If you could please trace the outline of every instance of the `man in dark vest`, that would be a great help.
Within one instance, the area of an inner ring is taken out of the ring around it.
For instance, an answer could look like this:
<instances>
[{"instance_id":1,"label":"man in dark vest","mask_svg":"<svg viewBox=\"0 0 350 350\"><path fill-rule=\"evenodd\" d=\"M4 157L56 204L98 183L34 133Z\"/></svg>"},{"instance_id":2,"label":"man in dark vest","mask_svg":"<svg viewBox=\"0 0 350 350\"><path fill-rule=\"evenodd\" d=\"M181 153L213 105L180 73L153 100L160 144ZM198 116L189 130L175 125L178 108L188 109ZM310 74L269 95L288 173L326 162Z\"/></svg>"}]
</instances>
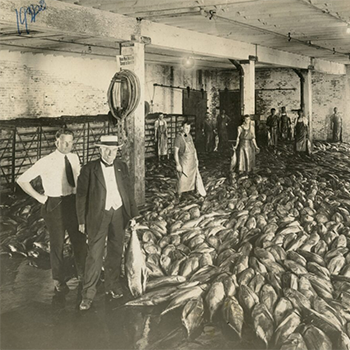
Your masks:
<instances>
[{"instance_id":1,"label":"man in dark vest","mask_svg":"<svg viewBox=\"0 0 350 350\"><path fill-rule=\"evenodd\" d=\"M77 212L80 231L87 234L88 242L88 249L82 294L82 301L79 306L80 310L89 310L96 293L96 287L100 277L105 249L105 243L107 238L107 255L105 259L105 292L114 298L121 298L123 294L120 277L125 229L130 219L138 215L138 211L135 201L126 164L116 158L120 146L117 136L110 135L101 137L100 143L96 145L100 150L100 159L90 162L83 167L78 179L77 194Z\"/></svg>"}]
</instances>

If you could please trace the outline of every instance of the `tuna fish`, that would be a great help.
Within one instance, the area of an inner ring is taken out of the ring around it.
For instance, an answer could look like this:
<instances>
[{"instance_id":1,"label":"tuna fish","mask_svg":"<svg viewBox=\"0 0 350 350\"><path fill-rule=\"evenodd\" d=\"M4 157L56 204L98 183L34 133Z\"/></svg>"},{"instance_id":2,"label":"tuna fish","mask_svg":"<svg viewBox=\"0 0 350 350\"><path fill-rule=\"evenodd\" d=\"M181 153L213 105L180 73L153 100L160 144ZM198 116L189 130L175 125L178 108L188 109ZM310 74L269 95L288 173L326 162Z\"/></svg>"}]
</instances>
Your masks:
<instances>
[{"instance_id":1,"label":"tuna fish","mask_svg":"<svg viewBox=\"0 0 350 350\"><path fill-rule=\"evenodd\" d=\"M274 321L270 313L264 304L258 303L254 306L252 312L252 316L254 329L256 334L258 338L262 340L266 348L267 348L273 335L274 329Z\"/></svg>"},{"instance_id":2,"label":"tuna fish","mask_svg":"<svg viewBox=\"0 0 350 350\"><path fill-rule=\"evenodd\" d=\"M168 285L176 285L182 283L186 281L186 278L182 276L163 276L165 277L160 277L147 282L147 286L146 291L150 290Z\"/></svg>"},{"instance_id":3,"label":"tuna fish","mask_svg":"<svg viewBox=\"0 0 350 350\"><path fill-rule=\"evenodd\" d=\"M305 342L307 346L308 350L328 350L332 349L332 343L328 337L318 328L312 325L311 324L306 330L303 335L304 335Z\"/></svg>"},{"instance_id":4,"label":"tuna fish","mask_svg":"<svg viewBox=\"0 0 350 350\"><path fill-rule=\"evenodd\" d=\"M273 314L275 321L277 327L285 317L293 310L293 306L292 304L287 298L283 297L277 301Z\"/></svg>"},{"instance_id":5,"label":"tuna fish","mask_svg":"<svg viewBox=\"0 0 350 350\"><path fill-rule=\"evenodd\" d=\"M205 298L205 301L209 311L209 317L211 323L216 312L222 304L225 297L225 291L224 286L222 282L214 282L210 288Z\"/></svg>"},{"instance_id":6,"label":"tuna fish","mask_svg":"<svg viewBox=\"0 0 350 350\"><path fill-rule=\"evenodd\" d=\"M191 300L199 298L207 287L207 285L200 285L202 286L197 286L183 290L179 290L174 296L167 307L161 314L162 315L166 314L167 313L172 310L181 306L188 301Z\"/></svg>"},{"instance_id":7,"label":"tuna fish","mask_svg":"<svg viewBox=\"0 0 350 350\"><path fill-rule=\"evenodd\" d=\"M224 319L225 324L229 326L235 336L240 339L242 335L242 330L244 319L244 315L243 310L238 301L235 297L231 296L229 296L224 299L222 309L223 321Z\"/></svg>"},{"instance_id":8,"label":"tuna fish","mask_svg":"<svg viewBox=\"0 0 350 350\"><path fill-rule=\"evenodd\" d=\"M185 305L182 312L182 323L186 329L188 337L192 337L196 330L202 325L204 318L204 308L203 299L200 295L197 299L189 300Z\"/></svg>"},{"instance_id":9,"label":"tuna fish","mask_svg":"<svg viewBox=\"0 0 350 350\"><path fill-rule=\"evenodd\" d=\"M276 346L281 346L295 330L300 324L301 321L300 316L296 311L292 311L289 315L286 316L276 329L274 334L275 342Z\"/></svg>"},{"instance_id":10,"label":"tuna fish","mask_svg":"<svg viewBox=\"0 0 350 350\"><path fill-rule=\"evenodd\" d=\"M285 340L285 341L281 347L280 350L308 350L308 349L304 340L303 336L299 333L295 333L297 332L293 333Z\"/></svg>"},{"instance_id":11,"label":"tuna fish","mask_svg":"<svg viewBox=\"0 0 350 350\"><path fill-rule=\"evenodd\" d=\"M147 269L144 256L142 252L136 229L132 229L131 237L127 251L125 261L126 261L125 266L127 280L129 289L133 297L136 297L141 295L145 292L146 288L147 278Z\"/></svg>"}]
</instances>

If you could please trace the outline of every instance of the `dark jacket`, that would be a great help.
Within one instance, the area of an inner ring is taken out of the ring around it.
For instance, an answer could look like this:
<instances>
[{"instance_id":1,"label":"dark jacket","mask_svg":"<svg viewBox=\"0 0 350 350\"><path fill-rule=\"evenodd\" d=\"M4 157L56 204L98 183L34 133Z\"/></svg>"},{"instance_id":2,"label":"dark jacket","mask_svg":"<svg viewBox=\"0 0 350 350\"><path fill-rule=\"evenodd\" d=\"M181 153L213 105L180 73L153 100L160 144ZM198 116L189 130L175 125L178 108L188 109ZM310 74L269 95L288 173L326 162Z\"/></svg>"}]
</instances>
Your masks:
<instances>
[{"instance_id":1,"label":"dark jacket","mask_svg":"<svg viewBox=\"0 0 350 350\"><path fill-rule=\"evenodd\" d=\"M76 201L78 221L79 224L85 224L87 233L94 232L99 228L102 218L103 211L105 210L106 190L105 182L100 162L99 159L89 163L82 167L81 172L78 178ZM133 194L130 182L127 165L123 162L116 159L114 162L114 166L118 188L122 199L124 210L125 225L132 218L138 215L138 211Z\"/></svg>"}]
</instances>

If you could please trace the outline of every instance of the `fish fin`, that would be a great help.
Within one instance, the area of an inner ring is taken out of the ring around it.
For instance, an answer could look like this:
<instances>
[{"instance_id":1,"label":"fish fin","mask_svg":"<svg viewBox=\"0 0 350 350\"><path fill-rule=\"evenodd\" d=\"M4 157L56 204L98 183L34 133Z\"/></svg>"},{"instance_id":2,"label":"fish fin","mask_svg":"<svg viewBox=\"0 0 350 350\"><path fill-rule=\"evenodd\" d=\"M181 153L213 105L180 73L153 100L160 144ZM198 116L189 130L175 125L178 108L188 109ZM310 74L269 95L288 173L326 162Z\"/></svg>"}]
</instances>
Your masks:
<instances>
[{"instance_id":1,"label":"fish fin","mask_svg":"<svg viewBox=\"0 0 350 350\"><path fill-rule=\"evenodd\" d=\"M147 269L145 266L143 269L142 267L141 276L141 283L142 293L146 291L147 279L148 275L147 273Z\"/></svg>"}]
</instances>

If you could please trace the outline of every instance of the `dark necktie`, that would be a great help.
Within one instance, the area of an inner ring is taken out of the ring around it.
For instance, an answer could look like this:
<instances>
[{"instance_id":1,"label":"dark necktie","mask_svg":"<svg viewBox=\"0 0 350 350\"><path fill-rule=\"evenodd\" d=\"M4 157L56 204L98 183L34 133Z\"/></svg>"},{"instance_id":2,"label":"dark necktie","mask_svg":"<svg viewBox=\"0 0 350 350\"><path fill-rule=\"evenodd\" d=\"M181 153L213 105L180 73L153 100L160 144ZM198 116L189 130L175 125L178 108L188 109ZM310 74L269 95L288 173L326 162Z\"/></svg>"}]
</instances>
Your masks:
<instances>
[{"instance_id":1,"label":"dark necktie","mask_svg":"<svg viewBox=\"0 0 350 350\"><path fill-rule=\"evenodd\" d=\"M65 156L65 166L66 174L68 182L71 187L75 187L75 183L73 173L72 167L70 162L66 154Z\"/></svg>"},{"instance_id":2,"label":"dark necktie","mask_svg":"<svg viewBox=\"0 0 350 350\"><path fill-rule=\"evenodd\" d=\"M112 167L113 165L113 163L111 164L106 163L102 158L100 159L101 163L102 163L106 166L104 167Z\"/></svg>"}]
</instances>

